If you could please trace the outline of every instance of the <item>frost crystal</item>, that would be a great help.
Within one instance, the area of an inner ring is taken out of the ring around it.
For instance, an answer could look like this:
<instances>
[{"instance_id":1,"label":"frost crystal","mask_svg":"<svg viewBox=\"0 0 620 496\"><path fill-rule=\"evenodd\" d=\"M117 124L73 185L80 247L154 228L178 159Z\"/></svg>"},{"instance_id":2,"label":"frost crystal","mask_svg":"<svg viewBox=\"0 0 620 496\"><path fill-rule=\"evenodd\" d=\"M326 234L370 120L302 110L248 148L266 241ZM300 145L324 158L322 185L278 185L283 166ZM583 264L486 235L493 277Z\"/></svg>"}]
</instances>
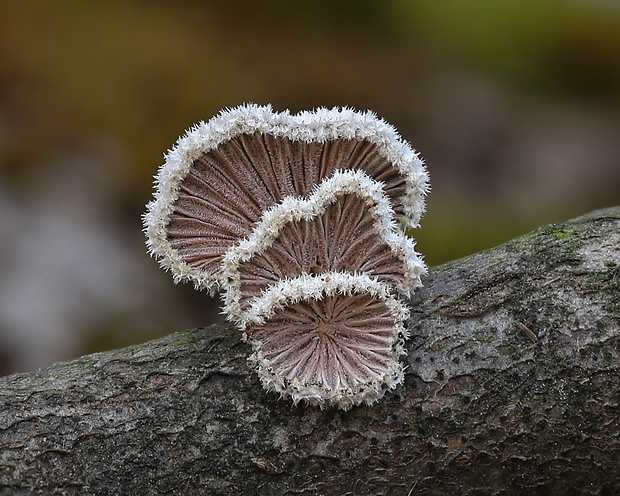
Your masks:
<instances>
[{"instance_id":1,"label":"frost crystal","mask_svg":"<svg viewBox=\"0 0 620 496\"><path fill-rule=\"evenodd\" d=\"M347 108L323 109L295 114L273 112L270 106L245 105L225 111L188 131L168 154L156 178L156 192L143 218L149 251L179 281L192 281L197 288L223 292L224 310L255 348L251 358L266 389L320 406L333 405L345 408L364 402L371 404L403 380L403 372L397 356L402 353L407 310L394 293L406 295L421 285L420 277L427 269L403 229L418 226L429 184L425 167L415 151L399 137L394 128L370 112L360 113Z\"/></svg>"}]
</instances>

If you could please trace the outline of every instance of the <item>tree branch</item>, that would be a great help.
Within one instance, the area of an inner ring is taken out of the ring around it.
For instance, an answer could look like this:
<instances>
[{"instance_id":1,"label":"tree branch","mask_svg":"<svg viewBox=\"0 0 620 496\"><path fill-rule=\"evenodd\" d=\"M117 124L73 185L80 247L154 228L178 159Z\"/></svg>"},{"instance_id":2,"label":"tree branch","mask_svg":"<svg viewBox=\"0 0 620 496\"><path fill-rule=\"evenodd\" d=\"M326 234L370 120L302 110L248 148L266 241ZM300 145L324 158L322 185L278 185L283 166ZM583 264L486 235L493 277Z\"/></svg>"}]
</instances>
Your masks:
<instances>
[{"instance_id":1,"label":"tree branch","mask_svg":"<svg viewBox=\"0 0 620 496\"><path fill-rule=\"evenodd\" d=\"M345 411L294 405L264 391L245 361L250 351L235 329L226 325L186 331L138 346L86 356L29 373L0 377L0 494L112 495L117 494L305 495L328 494L374 495L385 494L620 494L620 207L598 211L562 224L549 225L493 249L434 268L413 299L405 384L371 407L361 406Z\"/></svg>"}]
</instances>

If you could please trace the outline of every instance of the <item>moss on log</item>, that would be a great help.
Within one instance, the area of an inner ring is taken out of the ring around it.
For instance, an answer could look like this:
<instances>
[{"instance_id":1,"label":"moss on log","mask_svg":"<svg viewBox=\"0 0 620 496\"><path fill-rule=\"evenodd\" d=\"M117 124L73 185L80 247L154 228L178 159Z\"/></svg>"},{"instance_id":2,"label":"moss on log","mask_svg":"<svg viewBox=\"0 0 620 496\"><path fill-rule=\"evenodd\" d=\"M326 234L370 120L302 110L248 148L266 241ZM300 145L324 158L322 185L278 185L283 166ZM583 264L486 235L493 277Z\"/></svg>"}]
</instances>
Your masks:
<instances>
[{"instance_id":1,"label":"moss on log","mask_svg":"<svg viewBox=\"0 0 620 496\"><path fill-rule=\"evenodd\" d=\"M549 225L497 247L432 269L413 299L405 384L371 407L361 406L345 411L294 405L264 391L246 361L250 350L232 326L189 330L138 346L85 356L37 371L0 378L0 495L240 495L278 495L577 494L620 494L620 207L597 211L562 224Z\"/></svg>"}]
</instances>

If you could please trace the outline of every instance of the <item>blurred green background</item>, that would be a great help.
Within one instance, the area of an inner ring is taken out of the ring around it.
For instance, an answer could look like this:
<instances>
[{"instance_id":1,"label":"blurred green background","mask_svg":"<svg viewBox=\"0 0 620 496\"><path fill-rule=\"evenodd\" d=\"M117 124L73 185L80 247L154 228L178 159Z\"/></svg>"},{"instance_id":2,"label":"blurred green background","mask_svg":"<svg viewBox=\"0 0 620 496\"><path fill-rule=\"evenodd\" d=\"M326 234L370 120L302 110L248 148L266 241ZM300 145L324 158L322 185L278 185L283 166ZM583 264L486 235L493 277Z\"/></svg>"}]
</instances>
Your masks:
<instances>
[{"instance_id":1,"label":"blurred green background","mask_svg":"<svg viewBox=\"0 0 620 496\"><path fill-rule=\"evenodd\" d=\"M426 159L432 186L427 213L414 237L431 266L489 247L548 222L561 221L597 208L620 204L620 3L612 0L493 0L276 1L21 1L0 2L0 374L25 370L84 353L135 343L176 331L221 320L218 300L177 285L145 253L140 216L152 193L152 180L165 152L185 129L223 109L246 102L272 103L276 110L339 106L372 109L396 127Z\"/></svg>"}]
</instances>

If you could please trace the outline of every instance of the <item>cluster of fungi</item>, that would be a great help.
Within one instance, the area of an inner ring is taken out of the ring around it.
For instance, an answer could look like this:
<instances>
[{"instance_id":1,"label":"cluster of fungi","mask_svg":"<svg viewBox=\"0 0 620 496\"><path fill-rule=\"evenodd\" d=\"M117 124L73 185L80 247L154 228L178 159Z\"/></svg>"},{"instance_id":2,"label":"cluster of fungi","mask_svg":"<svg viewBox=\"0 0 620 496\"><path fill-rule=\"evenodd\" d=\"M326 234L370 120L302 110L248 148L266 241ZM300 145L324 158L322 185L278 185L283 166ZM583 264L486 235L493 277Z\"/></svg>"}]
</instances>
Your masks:
<instances>
[{"instance_id":1,"label":"cluster of fungi","mask_svg":"<svg viewBox=\"0 0 620 496\"><path fill-rule=\"evenodd\" d=\"M418 226L429 184L426 169L416 152L400 138L392 126L370 112L357 112L347 108L321 109L294 114L274 112L270 106L245 105L227 110L189 130L167 154L156 178L156 191L144 217L149 252L179 281L192 281L197 288L222 293L225 312L253 346L252 361L265 388L291 398L295 404L301 400L314 405L347 408L363 402L370 405L403 380L403 368L399 360L407 334L408 309L402 301L419 285L426 268L406 230Z\"/></svg>"}]
</instances>

